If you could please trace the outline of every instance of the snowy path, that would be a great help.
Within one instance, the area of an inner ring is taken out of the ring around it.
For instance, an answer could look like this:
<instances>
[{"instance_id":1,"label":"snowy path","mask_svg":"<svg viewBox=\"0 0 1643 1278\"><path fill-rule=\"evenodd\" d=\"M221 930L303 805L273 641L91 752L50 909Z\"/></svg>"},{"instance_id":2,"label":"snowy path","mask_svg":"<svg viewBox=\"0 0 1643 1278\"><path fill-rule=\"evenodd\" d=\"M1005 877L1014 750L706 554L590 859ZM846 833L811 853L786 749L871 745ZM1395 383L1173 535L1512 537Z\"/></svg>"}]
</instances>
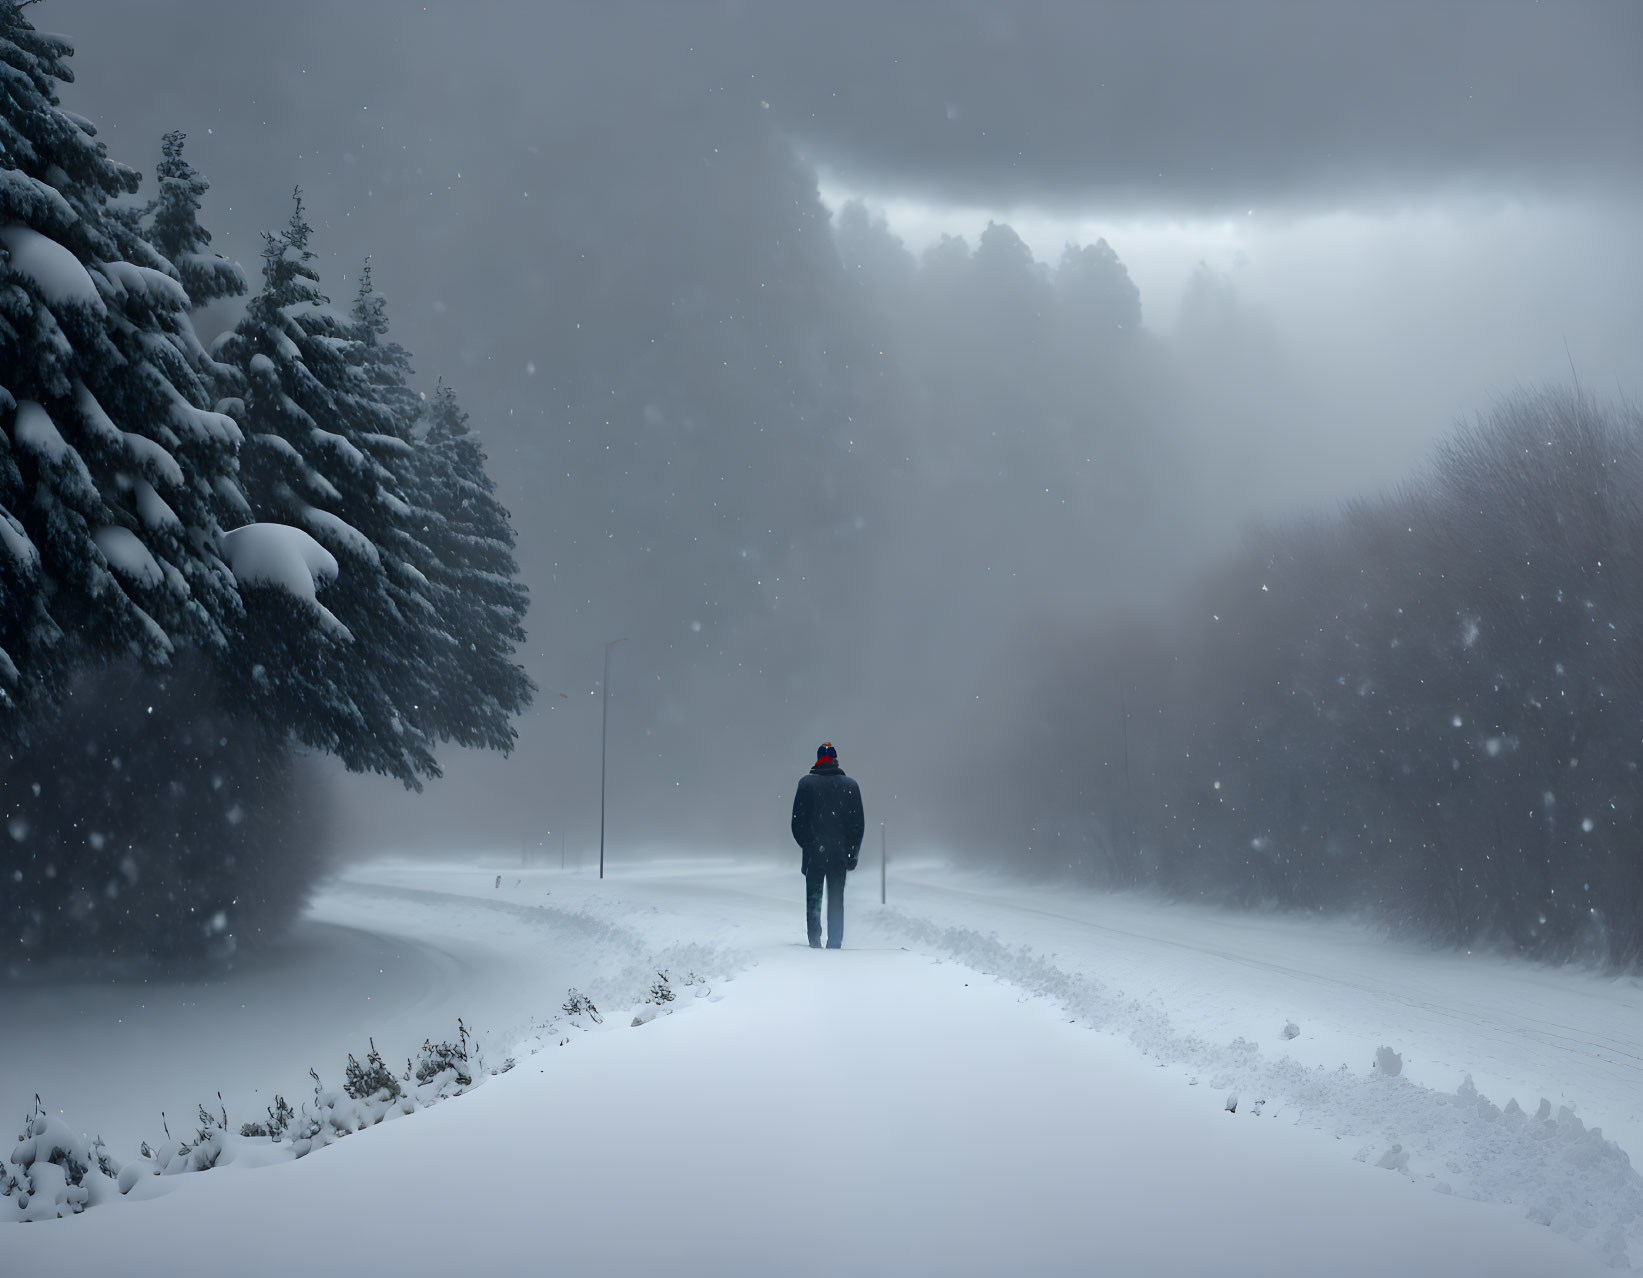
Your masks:
<instances>
[{"instance_id":1,"label":"snowy path","mask_svg":"<svg viewBox=\"0 0 1643 1278\"><path fill-rule=\"evenodd\" d=\"M308 939L324 948L203 986L144 991L105 989L0 991L4 1023L27 1027L8 1043L0 1103L17 1107L43 1077L70 1121L105 1133L151 1131L162 1100L179 1108L222 1088L235 1124L276 1088L300 1097L308 1063L333 1076L370 1033L391 1061L462 1016L488 1039L493 1060L532 1033L575 984L612 1008L633 1000L657 965L707 974L715 995L635 1030L621 1013L451 1102L352 1137L300 1161L147 1182L146 1201L112 1200L77 1218L0 1230L0 1257L15 1255L24 1272L88 1272L116 1257L166 1256L153 1272L207 1272L214 1238L240 1273L289 1272L292 1253L244 1249L272 1220L302 1218L304 1233L325 1240L321 1272L456 1272L513 1265L575 1273L1021 1273L1579 1275L1638 1240L1639 1181L1617 1149L1567 1125L1499 1116L1453 1092L1468 1069L1486 1094L1579 1101L1587 1118L1636 1105L1637 984L1393 946L1362 931L1016 888L971 876L892 880L896 907L881 911L867 882L853 884L849 950L817 954L798 944L797 875L721 867L655 867L606 880L508 868L381 863L353 870L315 902ZM1367 1063L1382 1041L1406 1052L1406 1078L1372 1077ZM1585 1249L1524 1218L1538 1210ZM822 1218L838 1221L836 1246L823 1244ZM1406 1169L1376 1166L1396 1144ZM1304 1028L1292 1042L1278 1036L1288 1017Z\"/></svg>"}]
</instances>

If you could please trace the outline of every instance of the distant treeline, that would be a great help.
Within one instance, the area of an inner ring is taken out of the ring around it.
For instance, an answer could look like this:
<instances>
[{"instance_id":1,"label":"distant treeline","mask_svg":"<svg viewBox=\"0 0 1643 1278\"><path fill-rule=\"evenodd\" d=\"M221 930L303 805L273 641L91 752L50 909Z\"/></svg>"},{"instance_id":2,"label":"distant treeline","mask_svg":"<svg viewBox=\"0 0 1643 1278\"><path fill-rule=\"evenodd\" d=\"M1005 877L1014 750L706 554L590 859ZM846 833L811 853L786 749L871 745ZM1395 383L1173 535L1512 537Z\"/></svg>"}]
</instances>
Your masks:
<instances>
[{"instance_id":1,"label":"distant treeline","mask_svg":"<svg viewBox=\"0 0 1643 1278\"><path fill-rule=\"evenodd\" d=\"M1499 944L1529 955L1635 965L1643 953L1643 786L1643 414L1570 389L1517 394L1440 446L1428 473L1392 496L1350 504L1337 515L1265 529L1196 585L1176 626L1111 630L1061 662L1025 758L1059 760L1022 778L1033 797L1037 863L1081 870L1113 886L1155 886L1182 897L1315 910L1364 909L1397 926L1452 944Z\"/></svg>"}]
</instances>

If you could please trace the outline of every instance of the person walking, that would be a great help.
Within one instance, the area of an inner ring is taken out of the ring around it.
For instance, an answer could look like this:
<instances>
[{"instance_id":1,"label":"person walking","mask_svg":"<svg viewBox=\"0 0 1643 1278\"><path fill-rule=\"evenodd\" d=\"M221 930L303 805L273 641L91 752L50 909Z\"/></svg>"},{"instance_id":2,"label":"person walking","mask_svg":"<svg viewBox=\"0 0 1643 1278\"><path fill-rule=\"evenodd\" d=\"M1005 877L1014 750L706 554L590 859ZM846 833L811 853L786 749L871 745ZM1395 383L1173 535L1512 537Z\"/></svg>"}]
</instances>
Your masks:
<instances>
[{"instance_id":1,"label":"person walking","mask_svg":"<svg viewBox=\"0 0 1643 1278\"><path fill-rule=\"evenodd\" d=\"M859 785L838 766L836 749L830 742L818 747L815 765L800 779L794 799L791 822L792 836L801 849L801 869L806 881L806 923L810 947L821 948L821 907L824 885L827 899L827 948L841 948L843 929L843 890L847 871L855 869L866 825Z\"/></svg>"}]
</instances>

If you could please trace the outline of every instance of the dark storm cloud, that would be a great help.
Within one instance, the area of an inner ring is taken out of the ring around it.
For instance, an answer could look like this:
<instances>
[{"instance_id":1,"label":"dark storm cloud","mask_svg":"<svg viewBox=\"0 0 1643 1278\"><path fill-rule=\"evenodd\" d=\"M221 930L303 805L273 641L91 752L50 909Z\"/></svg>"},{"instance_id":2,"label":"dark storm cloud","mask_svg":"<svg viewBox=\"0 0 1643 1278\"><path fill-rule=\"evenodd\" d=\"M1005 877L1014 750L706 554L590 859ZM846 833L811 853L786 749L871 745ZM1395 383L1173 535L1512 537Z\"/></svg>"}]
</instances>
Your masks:
<instances>
[{"instance_id":1,"label":"dark storm cloud","mask_svg":"<svg viewBox=\"0 0 1643 1278\"><path fill-rule=\"evenodd\" d=\"M756 54L782 50L770 97L796 132L855 179L995 208L1020 203L1113 204L1191 211L1244 202L1325 204L1448 193L1461 186L1518 195L1635 184L1642 169L1643 83L1635 64L1643 45L1643 7L1628 2L1537 4L1505 0L1316 0L1254 0L1156 4L847 3L790 7L749 6Z\"/></svg>"},{"instance_id":2,"label":"dark storm cloud","mask_svg":"<svg viewBox=\"0 0 1643 1278\"><path fill-rule=\"evenodd\" d=\"M326 99L321 80L342 70L362 101L387 93L398 122L437 138L479 109L538 108L532 126L568 143L643 120L660 131L710 101L765 118L854 182L993 207L1028 204L1205 211L1250 202L1330 206L1470 191L1517 196L1632 190L1642 174L1643 82L1634 65L1643 45L1643 6L1624 0L1540 4L1522 0L1259 0L1118 4L913 0L804 3L431 4L394 3L215 5L186 0L136 6L105 0L64 0L45 9L91 48L107 32L119 57L158 102L238 101L256 100L272 127L303 121L305 98ZM188 77L154 61L163 40L187 63ZM339 140L364 122L342 119Z\"/></svg>"}]
</instances>

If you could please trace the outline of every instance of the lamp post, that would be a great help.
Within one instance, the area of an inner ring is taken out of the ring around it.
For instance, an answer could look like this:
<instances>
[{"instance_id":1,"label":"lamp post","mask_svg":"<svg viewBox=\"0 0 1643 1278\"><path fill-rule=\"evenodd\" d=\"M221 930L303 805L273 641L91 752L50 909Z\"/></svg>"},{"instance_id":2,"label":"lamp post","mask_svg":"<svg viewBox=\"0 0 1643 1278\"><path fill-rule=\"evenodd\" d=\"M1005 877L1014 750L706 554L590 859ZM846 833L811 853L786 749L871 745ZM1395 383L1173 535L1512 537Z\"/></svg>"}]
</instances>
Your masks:
<instances>
[{"instance_id":1,"label":"lamp post","mask_svg":"<svg viewBox=\"0 0 1643 1278\"><path fill-rule=\"evenodd\" d=\"M604 676L602 686L601 778L601 797L599 877L602 881L604 875L604 863L606 808L606 744L608 736L608 704L609 674L611 654L615 645L626 640L626 636L607 642L604 649Z\"/></svg>"}]
</instances>

